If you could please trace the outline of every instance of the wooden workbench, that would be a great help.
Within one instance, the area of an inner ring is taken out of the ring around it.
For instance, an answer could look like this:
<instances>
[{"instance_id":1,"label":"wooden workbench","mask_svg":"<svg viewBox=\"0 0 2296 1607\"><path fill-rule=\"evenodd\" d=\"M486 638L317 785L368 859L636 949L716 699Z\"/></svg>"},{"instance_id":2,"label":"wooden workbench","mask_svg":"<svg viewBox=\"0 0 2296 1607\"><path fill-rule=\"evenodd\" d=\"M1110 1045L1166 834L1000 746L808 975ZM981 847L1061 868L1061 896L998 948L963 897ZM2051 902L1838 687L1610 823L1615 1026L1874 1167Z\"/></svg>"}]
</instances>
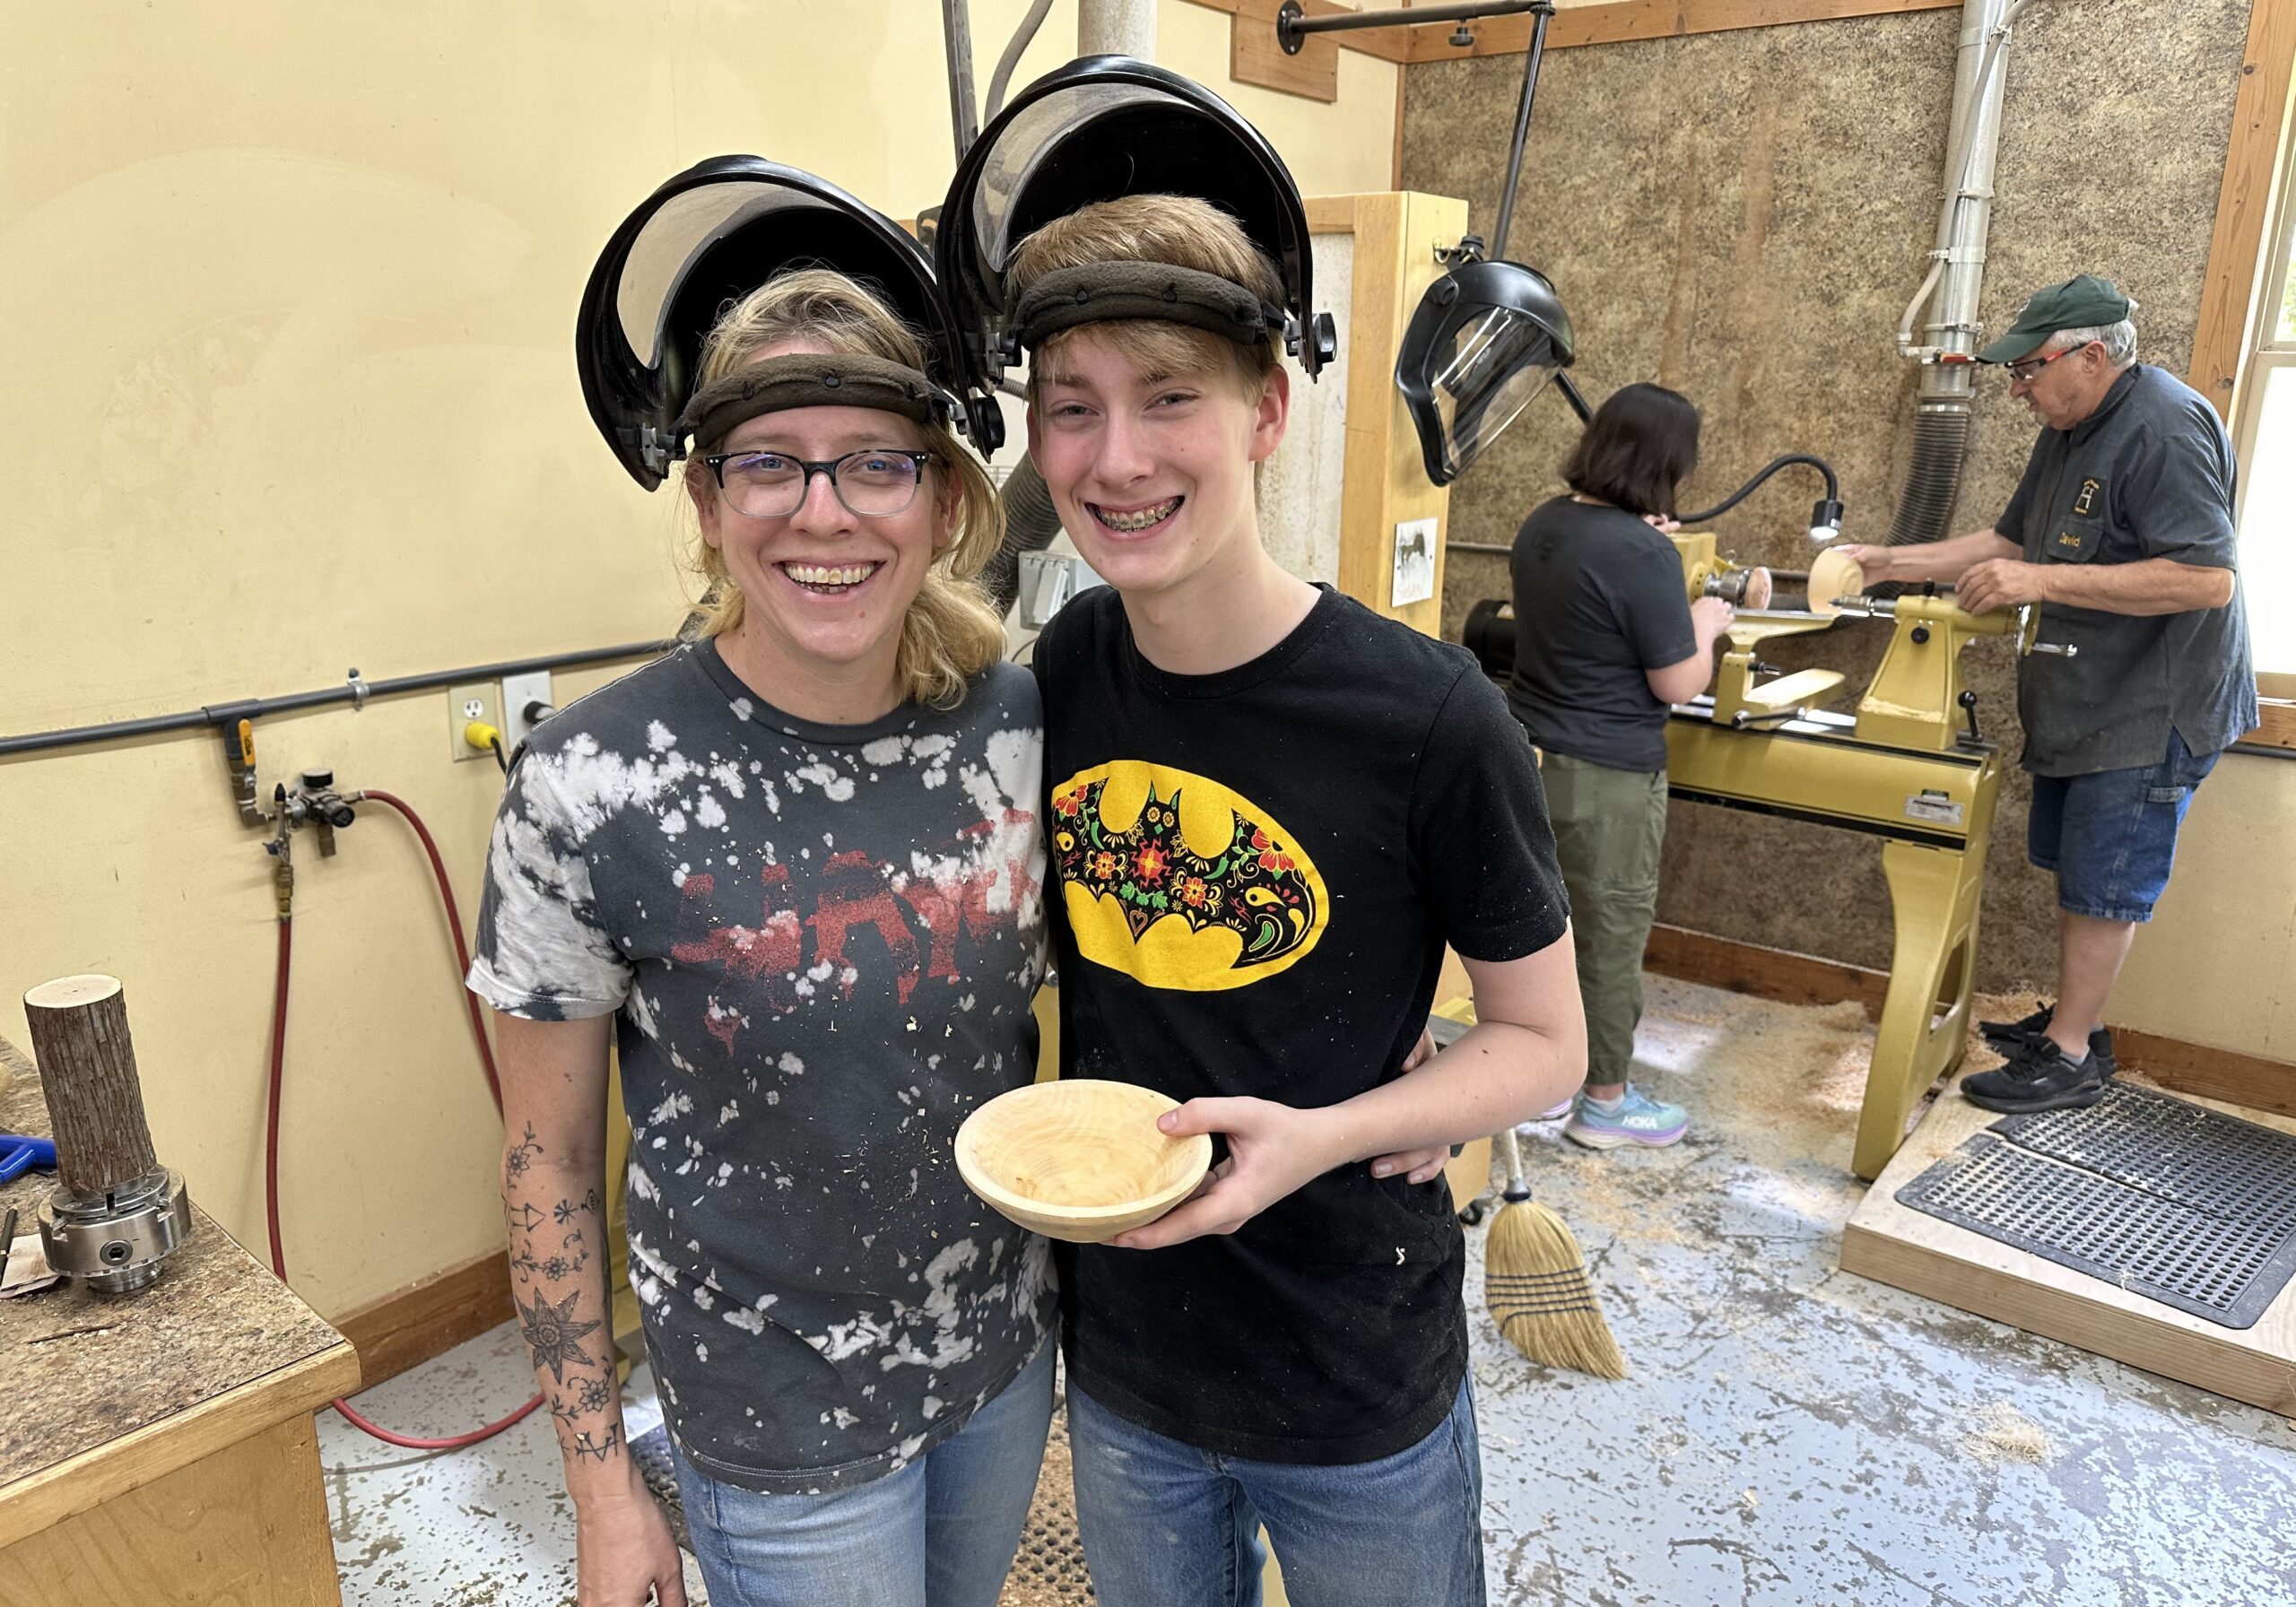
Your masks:
<instances>
[{"instance_id":1,"label":"wooden workbench","mask_svg":"<svg viewBox=\"0 0 2296 1607\"><path fill-rule=\"evenodd\" d=\"M197 1207L191 1238L150 1289L116 1301L63 1287L0 1304L0 1607L339 1607L340 1596L317 1453L314 1410L358 1386L360 1368L352 1348ZM46 1135L48 1116L35 1080L20 1077L0 1095L0 1131ZM0 1208L17 1206L26 1222L54 1185L53 1174L35 1171L0 1187Z\"/></svg>"}]
</instances>

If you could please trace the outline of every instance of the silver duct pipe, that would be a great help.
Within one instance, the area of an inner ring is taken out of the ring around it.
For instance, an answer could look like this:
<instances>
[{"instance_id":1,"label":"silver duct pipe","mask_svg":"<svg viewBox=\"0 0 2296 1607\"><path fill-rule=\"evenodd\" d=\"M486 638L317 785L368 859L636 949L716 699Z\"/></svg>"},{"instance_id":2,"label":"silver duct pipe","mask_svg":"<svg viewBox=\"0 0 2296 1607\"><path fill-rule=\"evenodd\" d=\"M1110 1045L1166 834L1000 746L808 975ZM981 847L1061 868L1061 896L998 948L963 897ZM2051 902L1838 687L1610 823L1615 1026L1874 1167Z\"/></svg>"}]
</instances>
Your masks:
<instances>
[{"instance_id":1,"label":"silver duct pipe","mask_svg":"<svg viewBox=\"0 0 2296 1607\"><path fill-rule=\"evenodd\" d=\"M2011 25L2034 0L1968 0L1957 59L1955 98L1947 142L1944 191L1929 272L1908 308L1897 333L1900 354L1923 362L1914 422L1913 456L1888 536L1889 545L1935 540L1946 534L1957 496L1969 439L1973 391L1972 366L1980 332L1977 317L1986 254ZM1926 304L1932 315L1919 328L1926 338L1917 344L1914 327Z\"/></svg>"},{"instance_id":2,"label":"silver duct pipe","mask_svg":"<svg viewBox=\"0 0 2296 1607\"><path fill-rule=\"evenodd\" d=\"M1079 0L1078 53L1080 56L1115 53L1144 61L1154 61L1157 28L1157 0Z\"/></svg>"},{"instance_id":3,"label":"silver duct pipe","mask_svg":"<svg viewBox=\"0 0 2296 1607\"><path fill-rule=\"evenodd\" d=\"M974 83L973 61L968 0L942 0L945 57L949 82L953 143L956 161L960 164L979 132Z\"/></svg>"}]
</instances>

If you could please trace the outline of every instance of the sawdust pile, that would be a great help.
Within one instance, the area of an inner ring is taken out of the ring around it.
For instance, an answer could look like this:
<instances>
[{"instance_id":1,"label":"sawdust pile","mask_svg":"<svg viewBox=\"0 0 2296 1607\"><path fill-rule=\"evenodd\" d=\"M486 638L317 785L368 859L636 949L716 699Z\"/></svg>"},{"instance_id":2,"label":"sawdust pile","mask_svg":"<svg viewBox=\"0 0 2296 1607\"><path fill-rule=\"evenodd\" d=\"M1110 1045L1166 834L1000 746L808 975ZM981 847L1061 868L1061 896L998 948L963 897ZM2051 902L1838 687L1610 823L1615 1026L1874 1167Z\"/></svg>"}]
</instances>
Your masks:
<instances>
[{"instance_id":1,"label":"sawdust pile","mask_svg":"<svg viewBox=\"0 0 2296 1607\"><path fill-rule=\"evenodd\" d=\"M1981 1408L1976 1415L1977 1428L1962 1438L1963 1450L1982 1464L1989 1467L2005 1462L2037 1465L2051 1458L2056 1449L2042 1427L2006 1403L1996 1402Z\"/></svg>"}]
</instances>

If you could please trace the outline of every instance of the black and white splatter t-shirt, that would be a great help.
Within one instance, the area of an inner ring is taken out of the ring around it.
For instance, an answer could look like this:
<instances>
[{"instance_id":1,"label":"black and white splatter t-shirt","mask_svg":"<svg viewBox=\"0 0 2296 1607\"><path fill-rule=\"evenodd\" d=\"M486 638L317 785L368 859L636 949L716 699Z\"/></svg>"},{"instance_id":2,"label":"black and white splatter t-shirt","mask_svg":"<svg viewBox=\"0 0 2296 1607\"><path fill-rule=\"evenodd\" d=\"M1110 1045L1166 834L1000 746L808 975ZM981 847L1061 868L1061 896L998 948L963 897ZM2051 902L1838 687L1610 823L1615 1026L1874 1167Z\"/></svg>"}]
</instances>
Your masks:
<instances>
[{"instance_id":1,"label":"black and white splatter t-shirt","mask_svg":"<svg viewBox=\"0 0 2296 1607\"><path fill-rule=\"evenodd\" d=\"M978 1203L956 1172L952 1135L973 1108L1033 1076L1036 1037L1029 1003L1045 965L1040 703L1025 670L995 665L946 713L910 704L866 726L816 726L767 707L706 643L682 649L570 706L535 732L497 817L470 986L499 1010L535 1020L567 1020L615 1012L623 1091L634 1134L627 1209L633 1281L672 1433L696 1468L771 1494L827 1490L890 1473L944 1438L1017 1375L1049 1329L1054 1304L1045 1245Z\"/></svg>"}]
</instances>

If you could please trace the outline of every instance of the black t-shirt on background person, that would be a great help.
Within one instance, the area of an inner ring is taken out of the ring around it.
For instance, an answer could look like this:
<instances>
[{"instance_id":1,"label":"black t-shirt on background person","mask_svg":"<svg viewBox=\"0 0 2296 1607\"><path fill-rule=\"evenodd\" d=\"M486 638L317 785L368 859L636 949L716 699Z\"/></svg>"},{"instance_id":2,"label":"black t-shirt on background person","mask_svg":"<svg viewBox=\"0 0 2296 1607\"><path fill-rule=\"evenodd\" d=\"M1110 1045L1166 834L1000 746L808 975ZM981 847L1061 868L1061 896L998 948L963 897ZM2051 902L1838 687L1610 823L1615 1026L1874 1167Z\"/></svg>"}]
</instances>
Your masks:
<instances>
[{"instance_id":1,"label":"black t-shirt on background person","mask_svg":"<svg viewBox=\"0 0 2296 1607\"><path fill-rule=\"evenodd\" d=\"M1517 649L1506 701L1538 747L1607 768L1642 772L1663 770L1667 763L1664 729L1668 708L1651 690L1645 672L1679 663L1696 650L1681 560L1673 542L1641 518L1616 507L1582 503L1562 495L1534 509L1514 541L1510 560Z\"/></svg>"},{"instance_id":2,"label":"black t-shirt on background person","mask_svg":"<svg viewBox=\"0 0 2296 1607\"><path fill-rule=\"evenodd\" d=\"M1446 942L1466 958L1500 962L1534 953L1564 934L1567 914L1538 775L1520 731L1470 656L1326 590L1300 625L1261 657L1217 675L1169 675L1137 653L1117 592L1096 588L1061 611L1039 640L1034 660L1047 704L1049 857L1063 896L1048 899L1058 948L1062 1075L1138 1082L1175 1098L1253 1095L1306 1108L1334 1105L1395 1078L1426 1021ZM1152 1251L1057 1246L1069 1375L1088 1394L1138 1425L1217 1454L1314 1465L1360 1463L1397 1453L1423 1438L1448 1413L1465 1370L1464 1242L1444 1184L1376 1178L1358 1161L1318 1177L1233 1233Z\"/></svg>"}]
</instances>

